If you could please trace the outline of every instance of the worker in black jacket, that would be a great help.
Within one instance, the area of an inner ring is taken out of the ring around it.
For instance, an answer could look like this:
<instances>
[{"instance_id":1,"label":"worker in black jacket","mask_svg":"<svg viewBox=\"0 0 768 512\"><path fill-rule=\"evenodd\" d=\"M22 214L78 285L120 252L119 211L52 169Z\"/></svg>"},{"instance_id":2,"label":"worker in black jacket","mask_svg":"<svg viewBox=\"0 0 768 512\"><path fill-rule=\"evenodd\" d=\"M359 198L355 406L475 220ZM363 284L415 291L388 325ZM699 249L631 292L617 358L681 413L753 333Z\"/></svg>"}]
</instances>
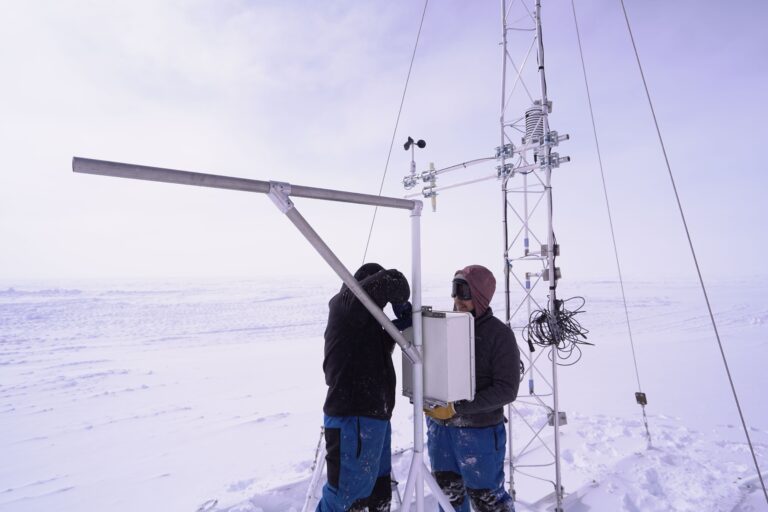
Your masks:
<instances>
[{"instance_id":1,"label":"worker in black jacket","mask_svg":"<svg viewBox=\"0 0 768 512\"><path fill-rule=\"evenodd\" d=\"M345 284L329 303L329 317L325 335L325 346L323 368L328 389L324 409L324 420L328 479L316 512L369 511L389 511L391 496L391 430L390 421L395 401L396 377L392 357L395 342ZM387 270L375 263L366 263L355 274L356 280L376 304L382 309L387 303L392 303L401 330L406 328L412 309L407 302L411 291L403 273L393 269Z\"/></svg>"},{"instance_id":2,"label":"worker in black jacket","mask_svg":"<svg viewBox=\"0 0 768 512\"><path fill-rule=\"evenodd\" d=\"M515 400L519 385L520 354L512 330L493 315L489 305L495 290L495 278L487 268L479 265L472 265L456 272L452 284L452 296L454 300L454 310L469 312L475 317L475 395L473 400L450 403L446 406L427 410L428 448L433 474L441 488L457 511L469 512L469 499L476 512L503 512L514 511L513 500L504 488L504 474L503 465L506 441L503 406Z\"/></svg>"}]
</instances>

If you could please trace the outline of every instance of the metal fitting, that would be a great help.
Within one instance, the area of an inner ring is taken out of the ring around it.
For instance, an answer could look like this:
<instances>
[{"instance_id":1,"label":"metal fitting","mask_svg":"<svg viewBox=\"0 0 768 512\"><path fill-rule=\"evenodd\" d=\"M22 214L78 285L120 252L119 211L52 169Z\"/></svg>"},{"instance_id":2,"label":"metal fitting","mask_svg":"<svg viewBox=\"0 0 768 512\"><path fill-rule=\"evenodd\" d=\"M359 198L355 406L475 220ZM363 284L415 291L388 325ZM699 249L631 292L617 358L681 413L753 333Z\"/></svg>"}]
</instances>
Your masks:
<instances>
[{"instance_id":1,"label":"metal fitting","mask_svg":"<svg viewBox=\"0 0 768 512\"><path fill-rule=\"evenodd\" d=\"M497 173L497 178L504 178L508 177L513 176L515 172L514 165L509 163L503 165L503 169L501 165L496 167Z\"/></svg>"},{"instance_id":2,"label":"metal fitting","mask_svg":"<svg viewBox=\"0 0 768 512\"><path fill-rule=\"evenodd\" d=\"M413 188L418 183L419 179L415 174L411 174L413 175L408 175L403 178L402 182L405 189L409 190Z\"/></svg>"},{"instance_id":3,"label":"metal fitting","mask_svg":"<svg viewBox=\"0 0 768 512\"><path fill-rule=\"evenodd\" d=\"M270 188L268 195L275 205L279 208L282 213L286 213L290 210L294 208L294 205L290 198L291 187L290 183L270 181Z\"/></svg>"},{"instance_id":4,"label":"metal fitting","mask_svg":"<svg viewBox=\"0 0 768 512\"><path fill-rule=\"evenodd\" d=\"M504 158L509 158L513 156L515 149L513 143L509 143L502 146L495 148L495 155L497 159Z\"/></svg>"}]
</instances>

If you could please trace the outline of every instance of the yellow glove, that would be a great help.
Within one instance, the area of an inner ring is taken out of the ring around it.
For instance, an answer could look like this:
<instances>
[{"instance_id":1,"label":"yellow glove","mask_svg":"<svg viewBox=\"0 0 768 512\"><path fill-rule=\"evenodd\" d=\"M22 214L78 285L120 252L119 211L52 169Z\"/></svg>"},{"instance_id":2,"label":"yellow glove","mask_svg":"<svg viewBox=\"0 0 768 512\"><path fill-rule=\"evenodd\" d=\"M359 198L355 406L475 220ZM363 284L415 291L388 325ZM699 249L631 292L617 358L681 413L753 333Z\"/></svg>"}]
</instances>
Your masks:
<instances>
[{"instance_id":1,"label":"yellow glove","mask_svg":"<svg viewBox=\"0 0 768 512\"><path fill-rule=\"evenodd\" d=\"M447 406L441 407L437 407L430 409L425 408L424 413L433 418L440 420L447 420L453 417L456 413L452 402L448 402Z\"/></svg>"}]
</instances>

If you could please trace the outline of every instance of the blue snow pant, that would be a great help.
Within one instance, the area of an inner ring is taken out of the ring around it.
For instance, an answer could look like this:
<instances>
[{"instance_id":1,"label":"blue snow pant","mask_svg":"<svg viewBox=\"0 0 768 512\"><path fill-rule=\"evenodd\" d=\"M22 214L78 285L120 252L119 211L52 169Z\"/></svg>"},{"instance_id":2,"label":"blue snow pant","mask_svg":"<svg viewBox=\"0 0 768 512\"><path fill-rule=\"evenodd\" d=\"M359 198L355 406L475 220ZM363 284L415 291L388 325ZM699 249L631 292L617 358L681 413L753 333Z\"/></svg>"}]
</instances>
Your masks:
<instances>
[{"instance_id":1,"label":"blue snow pant","mask_svg":"<svg viewBox=\"0 0 768 512\"><path fill-rule=\"evenodd\" d=\"M362 511L367 508L371 512L386 512L390 511L391 491L391 427L389 421L360 416L333 417L325 415L324 420L324 428L326 445L327 483L323 488L322 497L315 512L329 512Z\"/></svg>"},{"instance_id":2,"label":"blue snow pant","mask_svg":"<svg viewBox=\"0 0 768 512\"><path fill-rule=\"evenodd\" d=\"M469 499L475 512L514 512L514 504L511 497L504 488L504 476L503 467L505 454L506 432L503 421L495 426L478 428L445 426L431 418L427 418L428 434L428 450L433 474L439 485L450 501L456 511L470 512Z\"/></svg>"}]
</instances>

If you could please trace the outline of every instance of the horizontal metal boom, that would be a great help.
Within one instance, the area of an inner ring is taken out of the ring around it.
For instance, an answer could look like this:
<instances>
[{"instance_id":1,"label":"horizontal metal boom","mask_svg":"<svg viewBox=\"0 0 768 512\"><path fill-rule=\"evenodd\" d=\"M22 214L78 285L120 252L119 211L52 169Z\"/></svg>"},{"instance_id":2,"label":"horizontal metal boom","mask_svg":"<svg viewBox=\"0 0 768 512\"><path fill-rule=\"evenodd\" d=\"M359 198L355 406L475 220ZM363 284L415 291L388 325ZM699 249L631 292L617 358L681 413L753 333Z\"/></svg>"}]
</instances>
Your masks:
<instances>
[{"instance_id":1,"label":"horizontal metal boom","mask_svg":"<svg viewBox=\"0 0 768 512\"><path fill-rule=\"evenodd\" d=\"M188 185L269 194L271 182L194 172L123 163L74 157L73 162L73 171L79 173ZM290 193L291 197L302 197L410 210L416 208L417 201L390 197L356 193L336 190L301 186L291 184Z\"/></svg>"}]
</instances>

